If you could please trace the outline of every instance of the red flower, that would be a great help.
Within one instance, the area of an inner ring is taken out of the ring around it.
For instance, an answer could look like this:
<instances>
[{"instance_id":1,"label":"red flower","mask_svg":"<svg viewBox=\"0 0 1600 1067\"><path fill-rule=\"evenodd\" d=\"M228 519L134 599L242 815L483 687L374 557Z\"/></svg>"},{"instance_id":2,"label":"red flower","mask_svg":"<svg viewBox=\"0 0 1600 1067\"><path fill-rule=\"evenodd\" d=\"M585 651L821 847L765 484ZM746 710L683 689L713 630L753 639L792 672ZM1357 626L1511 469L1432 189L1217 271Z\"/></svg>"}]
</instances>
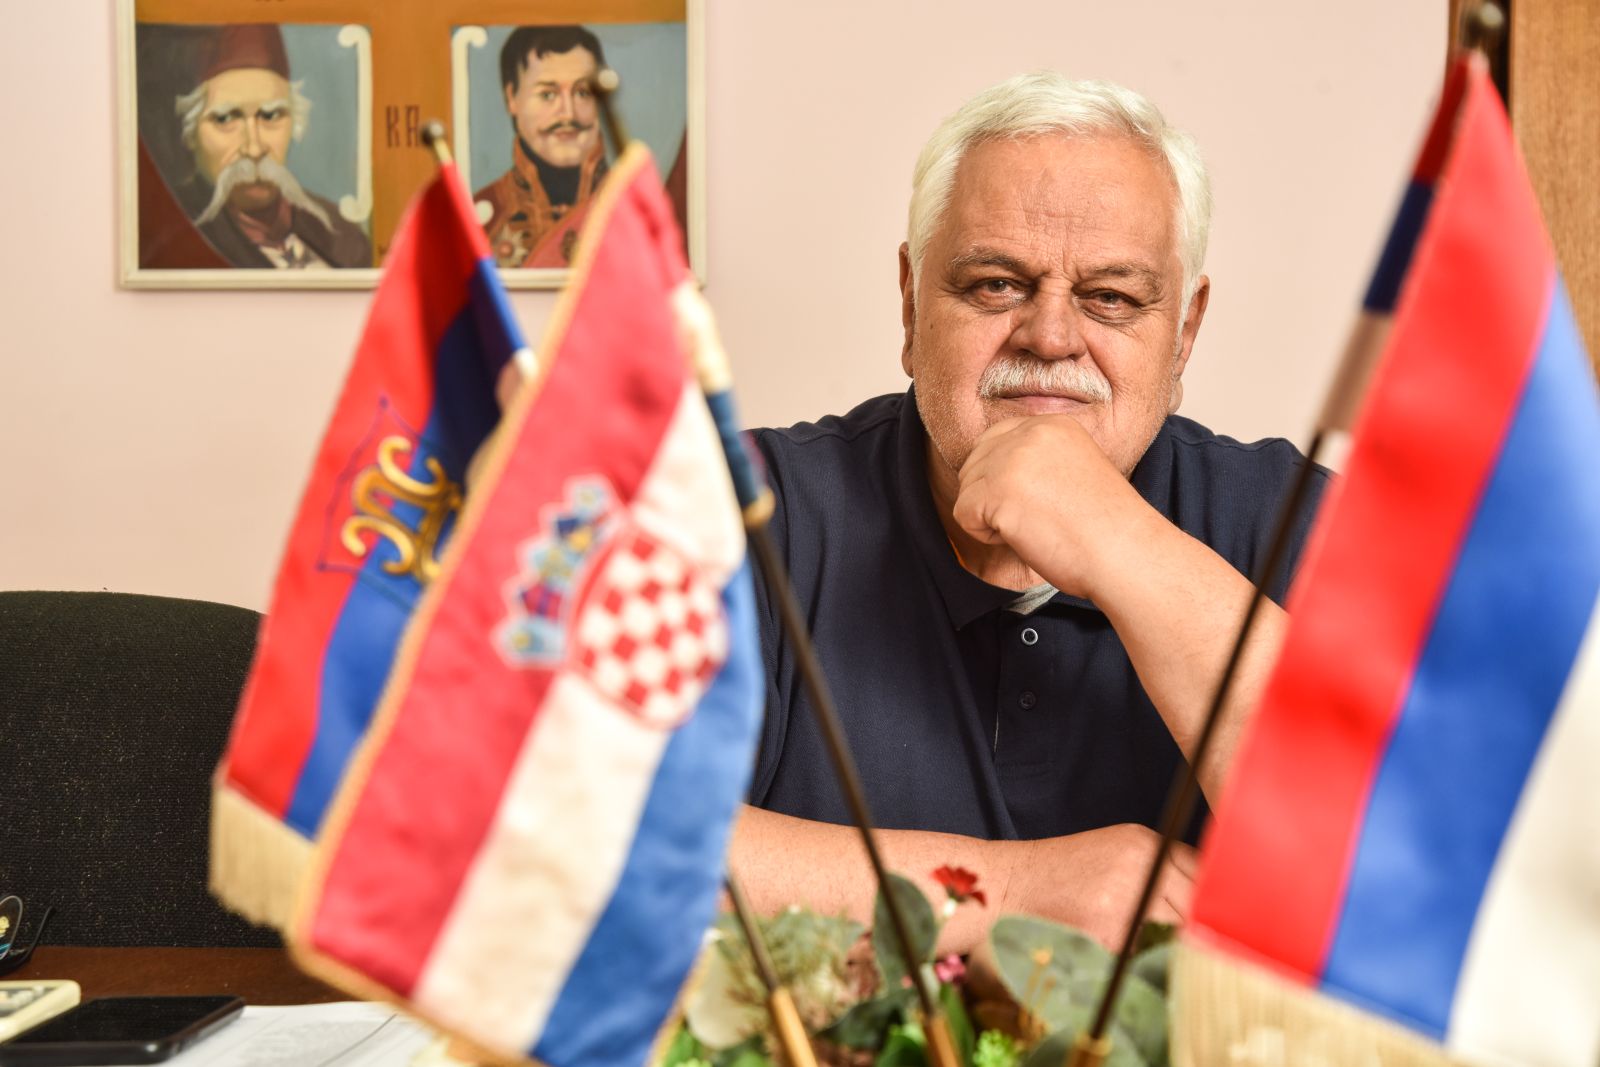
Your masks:
<instances>
[{"instance_id":1,"label":"red flower","mask_svg":"<svg viewBox=\"0 0 1600 1067\"><path fill-rule=\"evenodd\" d=\"M977 874L964 868L958 867L942 866L932 872L932 877L944 888L951 899L958 903L971 899L986 907L986 895L977 888L978 878Z\"/></svg>"}]
</instances>

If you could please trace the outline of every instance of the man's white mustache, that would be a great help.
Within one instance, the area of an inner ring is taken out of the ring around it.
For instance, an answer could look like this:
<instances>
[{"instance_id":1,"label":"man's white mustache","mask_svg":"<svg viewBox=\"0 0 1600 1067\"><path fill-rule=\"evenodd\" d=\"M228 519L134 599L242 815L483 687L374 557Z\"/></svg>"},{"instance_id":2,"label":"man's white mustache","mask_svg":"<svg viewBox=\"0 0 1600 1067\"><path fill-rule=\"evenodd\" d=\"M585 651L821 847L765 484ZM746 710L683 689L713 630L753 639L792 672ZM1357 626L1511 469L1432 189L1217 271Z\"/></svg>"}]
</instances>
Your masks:
<instances>
[{"instance_id":1,"label":"man's white mustache","mask_svg":"<svg viewBox=\"0 0 1600 1067\"><path fill-rule=\"evenodd\" d=\"M996 360L985 369L978 384L978 394L983 400L1025 394L1036 395L1070 396L1092 402L1108 402L1111 398L1111 387L1108 380L1096 369L1073 360L1047 360L1010 356Z\"/></svg>"},{"instance_id":2,"label":"man's white mustache","mask_svg":"<svg viewBox=\"0 0 1600 1067\"><path fill-rule=\"evenodd\" d=\"M317 219L324 227L331 228L331 222L325 210L313 200L286 166L268 155L257 160L241 157L228 165L218 174L212 198L206 209L195 221L200 225L206 224L218 216L234 189L241 184L266 183L274 185L291 204Z\"/></svg>"}]
</instances>

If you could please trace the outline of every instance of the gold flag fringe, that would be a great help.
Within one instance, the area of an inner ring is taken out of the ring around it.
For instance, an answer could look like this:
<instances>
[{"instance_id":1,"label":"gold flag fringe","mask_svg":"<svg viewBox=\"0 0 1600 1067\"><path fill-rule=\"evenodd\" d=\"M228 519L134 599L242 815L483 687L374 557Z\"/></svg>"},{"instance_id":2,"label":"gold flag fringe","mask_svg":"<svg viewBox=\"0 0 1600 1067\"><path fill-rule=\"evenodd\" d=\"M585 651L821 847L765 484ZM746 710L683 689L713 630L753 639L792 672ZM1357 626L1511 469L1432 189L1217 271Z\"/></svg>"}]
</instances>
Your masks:
<instances>
[{"instance_id":1,"label":"gold flag fringe","mask_svg":"<svg viewBox=\"0 0 1600 1067\"><path fill-rule=\"evenodd\" d=\"M216 781L212 790L210 890L229 908L252 921L285 931L292 915L300 885L311 856L312 844L225 783Z\"/></svg>"},{"instance_id":2,"label":"gold flag fringe","mask_svg":"<svg viewBox=\"0 0 1600 1067\"><path fill-rule=\"evenodd\" d=\"M1173 1067L1462 1067L1442 1047L1393 1023L1316 992L1295 985L1258 967L1182 941L1176 945L1172 972L1171 1047Z\"/></svg>"}]
</instances>

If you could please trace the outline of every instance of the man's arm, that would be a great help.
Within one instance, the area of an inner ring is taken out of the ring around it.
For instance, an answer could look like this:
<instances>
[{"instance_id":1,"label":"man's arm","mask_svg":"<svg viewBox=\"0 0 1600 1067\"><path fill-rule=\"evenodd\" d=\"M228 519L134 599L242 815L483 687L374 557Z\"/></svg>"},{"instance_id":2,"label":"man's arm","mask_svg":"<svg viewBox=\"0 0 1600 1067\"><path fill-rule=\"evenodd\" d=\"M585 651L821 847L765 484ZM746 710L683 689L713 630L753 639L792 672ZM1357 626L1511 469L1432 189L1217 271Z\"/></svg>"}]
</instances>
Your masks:
<instances>
[{"instance_id":1,"label":"man's arm","mask_svg":"<svg viewBox=\"0 0 1600 1067\"><path fill-rule=\"evenodd\" d=\"M969 903L957 909L942 931L939 952L971 952L1001 913L1029 913L1075 925L1111 946L1121 938L1159 840L1145 827L1129 824L1040 841L991 841L931 831L883 830L877 833L887 867L917 883L937 909L946 893L930 876L939 866L961 866L975 872L988 899L986 908ZM802 904L824 914L843 914L870 925L876 888L866 852L856 828L812 821L746 806L736 826L730 853L730 867L758 912L771 915L792 904ZM1193 849L1178 843L1165 868L1148 919L1177 922L1187 913L1195 862Z\"/></svg>"},{"instance_id":2,"label":"man's arm","mask_svg":"<svg viewBox=\"0 0 1600 1067\"><path fill-rule=\"evenodd\" d=\"M960 472L953 519L968 536L987 544L1004 544L1047 582L1068 593L1089 598L1108 616L1151 700L1186 757L1190 757L1253 590L1250 582L1210 548L1189 536L1148 505L1075 420L1064 414L998 422L983 435ZM1287 625L1287 615L1269 600L1259 610L1199 781L1204 794L1215 805L1249 714L1260 697Z\"/></svg>"}]
</instances>

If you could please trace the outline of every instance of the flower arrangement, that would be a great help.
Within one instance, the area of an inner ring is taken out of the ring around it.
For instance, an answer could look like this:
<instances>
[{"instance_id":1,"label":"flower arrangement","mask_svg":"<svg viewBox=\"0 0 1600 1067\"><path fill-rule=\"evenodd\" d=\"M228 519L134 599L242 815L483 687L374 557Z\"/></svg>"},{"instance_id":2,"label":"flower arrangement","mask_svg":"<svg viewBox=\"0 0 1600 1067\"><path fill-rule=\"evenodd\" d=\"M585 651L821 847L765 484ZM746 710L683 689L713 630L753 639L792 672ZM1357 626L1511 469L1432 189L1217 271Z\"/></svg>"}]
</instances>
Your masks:
<instances>
[{"instance_id":1,"label":"flower arrangement","mask_svg":"<svg viewBox=\"0 0 1600 1067\"><path fill-rule=\"evenodd\" d=\"M967 1067L1058 1067L1094 1011L1112 965L1111 953L1088 935L1061 924L1026 916L1003 916L993 926L989 940L995 975L970 974L960 956L935 956L942 924L966 903L988 904L974 872L943 866L931 874L946 894L937 910L912 881L892 874L888 884L908 919L916 958L933 974L960 1058ZM929 1062L912 984L890 934L887 908L880 891L870 932L851 920L794 907L760 923L777 974L788 988L814 1041L820 1061L838 1067L921 1067ZM687 1000L683 1022L662 1061L663 1067L771 1067L782 1062L751 953L733 917L725 916L714 926L699 978ZM1164 1067L1168 1063L1166 989L1172 927L1147 923L1114 1013L1108 1067Z\"/></svg>"}]
</instances>

